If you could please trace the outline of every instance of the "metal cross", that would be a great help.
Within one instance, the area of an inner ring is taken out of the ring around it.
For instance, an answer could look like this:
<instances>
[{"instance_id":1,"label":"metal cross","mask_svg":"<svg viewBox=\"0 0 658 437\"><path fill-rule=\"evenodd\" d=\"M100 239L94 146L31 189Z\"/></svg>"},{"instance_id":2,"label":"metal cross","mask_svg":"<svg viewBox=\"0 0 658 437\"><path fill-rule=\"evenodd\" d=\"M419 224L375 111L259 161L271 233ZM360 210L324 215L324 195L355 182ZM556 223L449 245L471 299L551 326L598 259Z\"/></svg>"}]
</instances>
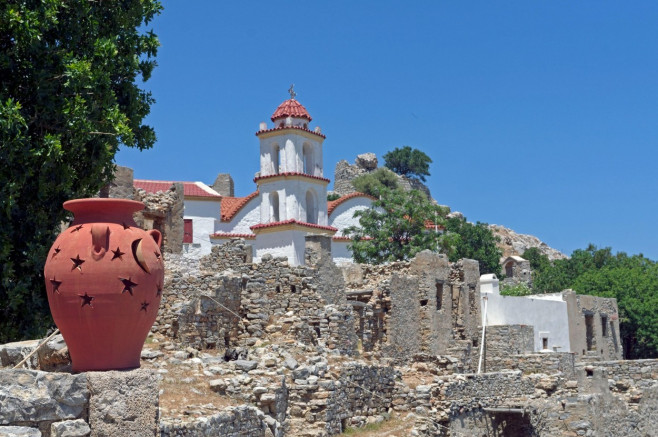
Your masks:
<instances>
[{"instance_id":1,"label":"metal cross","mask_svg":"<svg viewBox=\"0 0 658 437\"><path fill-rule=\"evenodd\" d=\"M294 90L294 84L291 84L291 85L288 91L291 97L291 99L295 99L296 95L297 95L295 91Z\"/></svg>"}]
</instances>

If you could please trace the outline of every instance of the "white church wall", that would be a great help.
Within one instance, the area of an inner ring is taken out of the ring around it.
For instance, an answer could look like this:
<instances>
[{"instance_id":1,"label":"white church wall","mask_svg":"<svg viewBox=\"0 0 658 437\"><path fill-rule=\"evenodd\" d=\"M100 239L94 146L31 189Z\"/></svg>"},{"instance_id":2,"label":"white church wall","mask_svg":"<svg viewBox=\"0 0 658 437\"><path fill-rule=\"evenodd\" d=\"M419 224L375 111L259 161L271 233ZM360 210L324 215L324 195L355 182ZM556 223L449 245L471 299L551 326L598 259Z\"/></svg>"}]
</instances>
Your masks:
<instances>
[{"instance_id":1,"label":"white church wall","mask_svg":"<svg viewBox=\"0 0 658 437\"><path fill-rule=\"evenodd\" d=\"M487 309L487 326L520 324L534 326L534 350L538 352L543 350L542 338L548 338L548 350L556 350L560 352L570 352L569 328L567 306L567 302L561 300L556 300L554 295L547 299L531 296L520 297L514 296L500 296L497 282L491 289L491 293L480 293L488 298Z\"/></svg>"},{"instance_id":2,"label":"white church wall","mask_svg":"<svg viewBox=\"0 0 658 437\"><path fill-rule=\"evenodd\" d=\"M254 245L255 249L254 258L254 262L260 262L262 257L266 254L270 254L274 257L287 257L291 265L299 265L304 263L305 233L300 231L288 230L283 231L260 233L257 238Z\"/></svg>"},{"instance_id":3,"label":"white church wall","mask_svg":"<svg viewBox=\"0 0 658 437\"><path fill-rule=\"evenodd\" d=\"M260 211L261 200L260 199L261 195L260 195L253 198L245 205L237 213L230 222L218 222L216 228L215 232L247 234L252 234L250 227L260 223L261 214Z\"/></svg>"},{"instance_id":4,"label":"white church wall","mask_svg":"<svg viewBox=\"0 0 658 437\"><path fill-rule=\"evenodd\" d=\"M331 252L333 261L338 265L350 264L354 262L351 251L348 249L349 241L337 241L332 241Z\"/></svg>"},{"instance_id":5,"label":"white church wall","mask_svg":"<svg viewBox=\"0 0 658 437\"><path fill-rule=\"evenodd\" d=\"M184 204L184 215L191 217L211 217L214 219L219 219L220 215L220 200L191 200L185 199Z\"/></svg>"},{"instance_id":6,"label":"white church wall","mask_svg":"<svg viewBox=\"0 0 658 437\"><path fill-rule=\"evenodd\" d=\"M359 226L359 219L354 217L355 211L364 210L370 208L372 203L372 199L365 197L355 197L348 199L336 206L329 218L329 225L338 229L336 236L343 236L343 229L350 226Z\"/></svg>"}]
</instances>

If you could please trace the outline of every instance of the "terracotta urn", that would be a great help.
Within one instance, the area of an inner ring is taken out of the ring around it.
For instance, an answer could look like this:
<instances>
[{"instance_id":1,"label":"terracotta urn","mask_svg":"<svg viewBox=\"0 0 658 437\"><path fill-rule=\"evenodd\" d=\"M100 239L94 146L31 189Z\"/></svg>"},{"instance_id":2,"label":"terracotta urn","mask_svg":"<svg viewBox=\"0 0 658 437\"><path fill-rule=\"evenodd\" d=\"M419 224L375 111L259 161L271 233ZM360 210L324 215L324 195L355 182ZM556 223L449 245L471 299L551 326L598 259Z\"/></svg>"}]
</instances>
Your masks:
<instances>
[{"instance_id":1,"label":"terracotta urn","mask_svg":"<svg viewBox=\"0 0 658 437\"><path fill-rule=\"evenodd\" d=\"M123 199L94 199L67 200L62 206L74 214L74 222L57 237L49 252L44 271L49 304L52 315L68 346L74 372L94 370L110 370L136 368L140 366L140 356L143 344L156 318L161 299L164 276L164 267L160 249L162 235L156 230L144 231L133 221L133 213L145 208L141 202Z\"/></svg>"}]
</instances>

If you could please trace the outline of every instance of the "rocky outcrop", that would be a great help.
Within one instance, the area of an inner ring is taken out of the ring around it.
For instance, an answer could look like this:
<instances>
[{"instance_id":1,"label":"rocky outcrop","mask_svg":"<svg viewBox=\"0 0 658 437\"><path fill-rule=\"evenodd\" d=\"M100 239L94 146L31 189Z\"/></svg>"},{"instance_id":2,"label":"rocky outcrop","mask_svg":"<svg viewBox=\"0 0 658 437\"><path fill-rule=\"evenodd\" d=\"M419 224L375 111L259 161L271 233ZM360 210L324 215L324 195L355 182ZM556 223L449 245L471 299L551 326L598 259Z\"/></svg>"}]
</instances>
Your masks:
<instances>
[{"instance_id":1,"label":"rocky outcrop","mask_svg":"<svg viewBox=\"0 0 658 437\"><path fill-rule=\"evenodd\" d=\"M558 250L552 248L535 236L526 234L519 234L510 229L500 225L491 224L489 227L495 235L500 238L498 246L503 252L501 260L514 255L520 256L528 249L534 247L538 248L541 253L547 255L549 260L564 259L569 257Z\"/></svg>"},{"instance_id":2,"label":"rocky outcrop","mask_svg":"<svg viewBox=\"0 0 658 437\"><path fill-rule=\"evenodd\" d=\"M334 187L333 192L341 196L349 194L356 191L352 183L355 178L364 174L371 173L378 169L378 162L374 153L365 153L357 156L355 164L351 165L345 160L339 161L336 165L334 177ZM430 199L432 198L428 187L420 181L415 179L399 175L396 175L398 179L398 184L403 190L408 191L415 189L424 192Z\"/></svg>"}]
</instances>

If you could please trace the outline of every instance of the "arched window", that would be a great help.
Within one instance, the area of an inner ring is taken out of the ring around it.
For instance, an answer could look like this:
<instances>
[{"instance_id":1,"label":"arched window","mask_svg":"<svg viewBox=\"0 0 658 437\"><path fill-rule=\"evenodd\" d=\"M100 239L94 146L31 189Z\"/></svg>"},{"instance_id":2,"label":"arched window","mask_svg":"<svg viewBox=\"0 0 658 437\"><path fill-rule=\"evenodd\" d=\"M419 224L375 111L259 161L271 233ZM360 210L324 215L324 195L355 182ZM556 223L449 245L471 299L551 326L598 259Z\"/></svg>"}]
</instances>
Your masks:
<instances>
[{"instance_id":1,"label":"arched window","mask_svg":"<svg viewBox=\"0 0 658 437\"><path fill-rule=\"evenodd\" d=\"M313 150L311 146L306 142L303 146L303 173L311 175L315 174L314 173L314 163Z\"/></svg>"},{"instance_id":2,"label":"arched window","mask_svg":"<svg viewBox=\"0 0 658 437\"><path fill-rule=\"evenodd\" d=\"M279 172L281 159L281 150L279 146L278 145L274 145L272 153L273 173L274 174L278 174Z\"/></svg>"},{"instance_id":3,"label":"arched window","mask_svg":"<svg viewBox=\"0 0 658 437\"><path fill-rule=\"evenodd\" d=\"M513 277L513 267L514 263L511 261L505 265L505 275L510 278Z\"/></svg>"},{"instance_id":4,"label":"arched window","mask_svg":"<svg viewBox=\"0 0 658 437\"><path fill-rule=\"evenodd\" d=\"M318 220L318 214L316 197L312 190L308 190L306 194L306 222L309 223L317 224Z\"/></svg>"},{"instance_id":5,"label":"arched window","mask_svg":"<svg viewBox=\"0 0 658 437\"><path fill-rule=\"evenodd\" d=\"M270 193L270 222L276 222L280 221L279 208L279 197L277 192L274 192Z\"/></svg>"}]
</instances>

